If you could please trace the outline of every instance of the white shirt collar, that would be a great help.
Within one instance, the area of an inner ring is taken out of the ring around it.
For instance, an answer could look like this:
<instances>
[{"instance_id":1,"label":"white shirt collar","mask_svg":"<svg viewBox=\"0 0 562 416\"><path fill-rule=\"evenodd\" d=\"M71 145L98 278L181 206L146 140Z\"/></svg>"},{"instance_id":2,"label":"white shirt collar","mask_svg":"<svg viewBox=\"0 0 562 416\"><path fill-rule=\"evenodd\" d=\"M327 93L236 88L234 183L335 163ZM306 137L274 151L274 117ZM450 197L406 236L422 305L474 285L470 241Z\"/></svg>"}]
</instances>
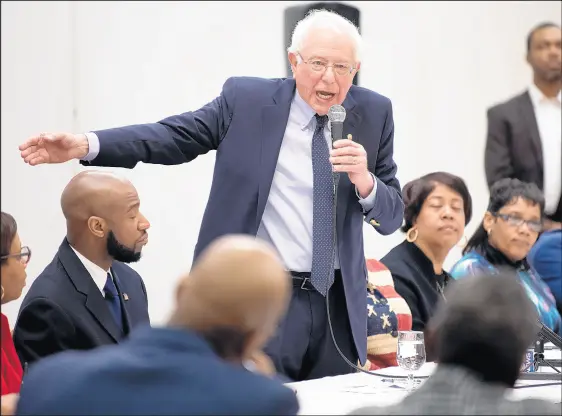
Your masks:
<instances>
[{"instance_id":1,"label":"white shirt collar","mask_svg":"<svg viewBox=\"0 0 562 416\"><path fill-rule=\"evenodd\" d=\"M105 270L100 267L85 257L74 248L75 247L70 246L79 259L87 270L102 294L104 296L104 289L107 279L107 275L109 272L109 270Z\"/></svg>"},{"instance_id":2,"label":"white shirt collar","mask_svg":"<svg viewBox=\"0 0 562 416\"><path fill-rule=\"evenodd\" d=\"M533 105L536 108L540 104L544 102L555 102L560 106L562 102L562 90L557 94L556 98L547 98L539 89L533 82L529 87L528 91Z\"/></svg>"},{"instance_id":3,"label":"white shirt collar","mask_svg":"<svg viewBox=\"0 0 562 416\"><path fill-rule=\"evenodd\" d=\"M295 89L295 95L293 100L293 104L297 110L298 123L302 131L309 127L312 121L315 117L316 113L310 105L303 100L299 93ZM330 122L326 123L329 132L331 128Z\"/></svg>"}]
</instances>

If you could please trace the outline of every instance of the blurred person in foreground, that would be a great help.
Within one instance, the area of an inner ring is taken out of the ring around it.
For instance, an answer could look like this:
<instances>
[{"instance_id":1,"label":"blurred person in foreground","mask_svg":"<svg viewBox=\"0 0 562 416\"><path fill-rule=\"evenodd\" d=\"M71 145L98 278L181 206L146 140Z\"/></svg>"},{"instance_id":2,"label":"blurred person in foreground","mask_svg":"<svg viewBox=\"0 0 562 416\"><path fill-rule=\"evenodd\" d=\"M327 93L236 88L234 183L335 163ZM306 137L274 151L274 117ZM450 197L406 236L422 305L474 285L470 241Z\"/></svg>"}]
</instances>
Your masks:
<instances>
[{"instance_id":1,"label":"blurred person in foreground","mask_svg":"<svg viewBox=\"0 0 562 416\"><path fill-rule=\"evenodd\" d=\"M530 266L534 268L540 276L543 281L547 284L555 299L558 311L562 316L562 229L552 230L542 233L538 240L533 246L527 257Z\"/></svg>"},{"instance_id":2,"label":"blurred person in foreground","mask_svg":"<svg viewBox=\"0 0 562 416\"><path fill-rule=\"evenodd\" d=\"M386 407L365 407L350 413L357 415L561 415L561 405L537 399L511 400L506 393L514 387L524 361L526 351L538 336L537 314L534 306L511 271L507 270L494 277L483 275L457 282L447 290L447 300L440 303L428 326L426 343L432 343L437 355L437 366L434 372L420 387L397 404Z\"/></svg>"},{"instance_id":3,"label":"blurred person in foreground","mask_svg":"<svg viewBox=\"0 0 562 416\"><path fill-rule=\"evenodd\" d=\"M552 23L542 23L533 28L527 38L527 60L533 71L533 81L526 91L488 110L488 128L485 155L485 169L489 188L501 178L515 178L525 182L535 183L545 194L545 230L562 229L562 141L561 118L562 56L561 52L562 32L559 25Z\"/></svg>"},{"instance_id":4,"label":"blurred person in foreground","mask_svg":"<svg viewBox=\"0 0 562 416\"><path fill-rule=\"evenodd\" d=\"M26 283L26 268L31 256L30 248L22 245L18 232L16 220L9 213L1 212L0 225L1 296L1 304L3 305L19 298ZM0 314L1 322L1 348L2 352L1 359L1 415L11 415L14 411L23 376L23 369L16 353L8 320L4 314Z\"/></svg>"},{"instance_id":5,"label":"blurred person in foreground","mask_svg":"<svg viewBox=\"0 0 562 416\"><path fill-rule=\"evenodd\" d=\"M465 183L461 178L446 172L435 172L423 176L406 184L403 189L403 194L405 205L404 224L401 230L406 233L406 239L380 260L391 272L396 290L404 299L410 308L412 316L412 331L423 331L451 278L443 268L443 264L451 249L463 239L465 226L469 223L472 213L472 198Z\"/></svg>"},{"instance_id":6,"label":"blurred person in foreground","mask_svg":"<svg viewBox=\"0 0 562 416\"><path fill-rule=\"evenodd\" d=\"M279 320L286 310L291 291L290 278L273 249L253 237L232 235L215 240L201 255L188 276L181 279L177 287L175 308L166 326L137 328L127 341L119 345L102 347L88 352L67 352L45 359L31 369L22 388L17 415L55 414L60 415L189 415L296 415L299 408L295 393L271 375L270 364L263 360L262 347L275 330ZM257 367L255 372L247 370L243 364L253 360Z\"/></svg>"},{"instance_id":7,"label":"blurred person in foreground","mask_svg":"<svg viewBox=\"0 0 562 416\"><path fill-rule=\"evenodd\" d=\"M557 309L554 297L535 269L528 263L526 257L542 229L544 198L541 192L535 184L507 178L498 181L491 188L488 207L481 224L470 239L463 252L463 256L451 269L450 274L455 280L483 273L493 276L502 267L508 267L516 272L515 276L522 283L535 306L542 322L556 333L562 334L561 316Z\"/></svg>"},{"instance_id":8,"label":"blurred person in foreground","mask_svg":"<svg viewBox=\"0 0 562 416\"><path fill-rule=\"evenodd\" d=\"M134 326L149 321L146 288L140 275L126 264L140 260L142 249L148 240L147 236L148 222L140 211L140 199L134 186L127 180L106 172L86 171L75 175L64 189L61 198L61 207L67 223L66 236L52 261L33 282L21 305L14 331L14 343L22 365L33 363L43 357L68 349L82 350L120 342Z\"/></svg>"},{"instance_id":9,"label":"blurred person in foreground","mask_svg":"<svg viewBox=\"0 0 562 416\"><path fill-rule=\"evenodd\" d=\"M198 110L172 116L158 122L77 134L51 133L31 137L20 146L22 159L32 166L78 159L85 165L133 168L139 163L174 165L186 163L213 150L217 151L213 180L193 260L215 239L230 232L255 236L273 244L293 278L294 292L286 317L266 350L279 370L295 381L353 372L334 345L328 324L326 303L328 294L333 332L340 350L350 362L365 362L367 333L366 270L363 242L363 220L383 235L392 234L402 223L403 207L393 154L394 123L390 99L369 90L351 84L361 65L362 39L356 27L341 15L324 10L314 10L296 25L288 52L293 78L267 79L251 77L231 77L224 83L220 96ZM344 139L332 143L327 113L332 105L342 105L347 113L343 126ZM339 173L337 204L334 194L334 172Z\"/></svg>"}]
</instances>

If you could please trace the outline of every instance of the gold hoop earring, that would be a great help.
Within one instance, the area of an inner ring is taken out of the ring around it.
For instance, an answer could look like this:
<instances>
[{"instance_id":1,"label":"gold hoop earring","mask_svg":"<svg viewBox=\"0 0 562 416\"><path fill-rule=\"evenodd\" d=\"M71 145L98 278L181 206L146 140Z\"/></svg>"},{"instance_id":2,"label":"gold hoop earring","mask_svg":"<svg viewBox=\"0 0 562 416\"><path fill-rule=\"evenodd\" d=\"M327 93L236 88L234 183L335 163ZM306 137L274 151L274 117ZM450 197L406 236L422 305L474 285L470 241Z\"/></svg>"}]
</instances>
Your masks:
<instances>
[{"instance_id":1,"label":"gold hoop earring","mask_svg":"<svg viewBox=\"0 0 562 416\"><path fill-rule=\"evenodd\" d=\"M462 243L457 243L457 247L461 248L462 249L466 247L468 243L468 239L465 234L463 236L460 241L462 241Z\"/></svg>"},{"instance_id":2,"label":"gold hoop earring","mask_svg":"<svg viewBox=\"0 0 562 416\"><path fill-rule=\"evenodd\" d=\"M1 297L0 299L3 300L4 295L4 291L3 286L0 286L1 288Z\"/></svg>"},{"instance_id":3,"label":"gold hoop earring","mask_svg":"<svg viewBox=\"0 0 562 416\"><path fill-rule=\"evenodd\" d=\"M406 239L408 242L412 243L417 240L418 234L418 230L415 228L410 228L406 234ZM413 232L413 236L412 234Z\"/></svg>"}]
</instances>

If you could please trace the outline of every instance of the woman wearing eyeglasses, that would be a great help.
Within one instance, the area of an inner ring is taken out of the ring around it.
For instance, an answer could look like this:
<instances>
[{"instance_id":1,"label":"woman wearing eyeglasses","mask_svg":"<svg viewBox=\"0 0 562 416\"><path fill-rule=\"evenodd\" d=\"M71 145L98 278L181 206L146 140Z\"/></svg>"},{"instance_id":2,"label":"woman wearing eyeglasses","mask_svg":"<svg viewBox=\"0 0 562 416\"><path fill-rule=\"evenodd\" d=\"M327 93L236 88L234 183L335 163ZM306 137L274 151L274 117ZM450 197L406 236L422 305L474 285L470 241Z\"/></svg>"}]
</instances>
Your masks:
<instances>
[{"instance_id":1,"label":"woman wearing eyeglasses","mask_svg":"<svg viewBox=\"0 0 562 416\"><path fill-rule=\"evenodd\" d=\"M31 255L29 248L22 246L17 230L17 225L13 217L9 214L1 212L0 236L1 286L1 304L3 305L20 297L26 280L26 268ZM23 371L18 357L15 350L7 317L1 313L1 347L2 351L1 360L1 415L9 415L13 413L22 381Z\"/></svg>"},{"instance_id":2,"label":"woman wearing eyeglasses","mask_svg":"<svg viewBox=\"0 0 562 416\"><path fill-rule=\"evenodd\" d=\"M488 207L481 224L469 241L463 252L464 256L452 267L450 274L455 279L482 273L497 273L499 268L510 268L514 270L525 288L528 295L535 305L542 322L555 332L562 334L561 317L556 307L555 300L550 290L537 273L527 262L526 257L542 230L544 203L543 194L535 184L522 182L516 179L503 179L498 181L491 187Z\"/></svg>"}]
</instances>

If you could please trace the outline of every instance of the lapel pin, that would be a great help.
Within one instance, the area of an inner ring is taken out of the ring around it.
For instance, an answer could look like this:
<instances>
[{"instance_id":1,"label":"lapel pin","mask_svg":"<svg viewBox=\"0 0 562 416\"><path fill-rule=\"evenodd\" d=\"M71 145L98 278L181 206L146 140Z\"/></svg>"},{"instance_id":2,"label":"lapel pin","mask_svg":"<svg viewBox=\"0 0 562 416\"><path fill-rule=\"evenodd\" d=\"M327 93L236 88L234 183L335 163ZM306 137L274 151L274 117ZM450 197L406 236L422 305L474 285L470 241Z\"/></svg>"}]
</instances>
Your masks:
<instances>
[{"instance_id":1,"label":"lapel pin","mask_svg":"<svg viewBox=\"0 0 562 416\"><path fill-rule=\"evenodd\" d=\"M129 299L128 295L125 293L123 293L123 297L124 301L128 301Z\"/></svg>"}]
</instances>

